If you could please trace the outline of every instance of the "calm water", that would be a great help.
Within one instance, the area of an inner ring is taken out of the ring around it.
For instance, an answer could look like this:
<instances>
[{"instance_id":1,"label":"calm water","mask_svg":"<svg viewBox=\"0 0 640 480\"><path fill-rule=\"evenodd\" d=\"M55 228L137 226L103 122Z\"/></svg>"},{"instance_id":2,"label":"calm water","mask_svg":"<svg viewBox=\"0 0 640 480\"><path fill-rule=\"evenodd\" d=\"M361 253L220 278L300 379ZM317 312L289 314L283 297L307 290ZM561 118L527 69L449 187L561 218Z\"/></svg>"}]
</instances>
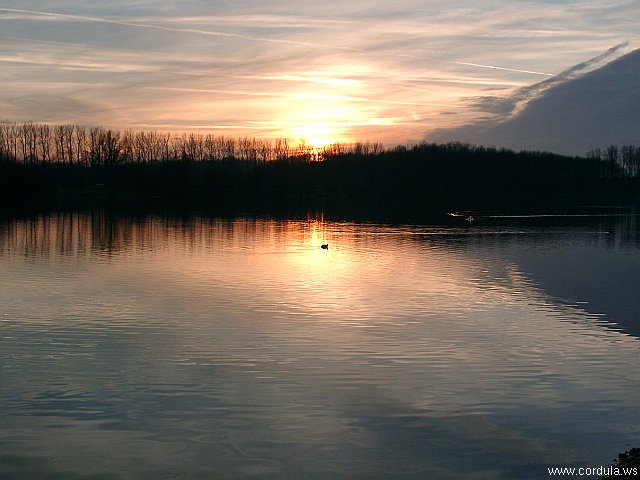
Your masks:
<instances>
[{"instance_id":1,"label":"calm water","mask_svg":"<svg viewBox=\"0 0 640 480\"><path fill-rule=\"evenodd\" d=\"M640 299L640 233L635 215L575 218L483 218L471 226L453 223L447 226L391 225L332 222L320 216L300 220L118 217L99 212L55 215L0 222L0 479L212 479L391 478L476 479L548 478L546 467L608 465L616 453L640 444Z\"/></svg>"}]
</instances>

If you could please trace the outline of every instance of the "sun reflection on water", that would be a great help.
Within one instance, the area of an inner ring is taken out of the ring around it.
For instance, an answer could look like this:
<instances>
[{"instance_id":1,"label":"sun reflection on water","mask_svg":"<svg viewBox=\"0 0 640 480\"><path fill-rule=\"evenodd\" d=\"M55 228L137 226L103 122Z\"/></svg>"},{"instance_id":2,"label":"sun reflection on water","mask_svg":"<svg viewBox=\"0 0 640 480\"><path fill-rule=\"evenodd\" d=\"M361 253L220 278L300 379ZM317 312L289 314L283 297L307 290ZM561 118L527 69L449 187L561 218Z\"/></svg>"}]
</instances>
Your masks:
<instances>
[{"instance_id":1,"label":"sun reflection on water","mask_svg":"<svg viewBox=\"0 0 640 480\"><path fill-rule=\"evenodd\" d=\"M0 396L6 399L0 440L21 455L37 446L50 459L64 458L83 474L131 470L126 458L141 466L141 478L159 477L144 468L166 472L172 459L179 459L185 477L197 477L189 465L225 472L225 478L246 478L246 465L257 468L268 463L277 478L299 478L309 472L309 461L330 473L341 460L331 452L354 452L366 478L403 468L436 474L434 464L458 475L458 451L463 448L475 466L484 465L477 478L515 478L511 475L493 475L497 463L501 468L559 461L558 442L589 459L603 447L583 441L604 425L609 443L630 437L628 426L639 403L637 341L605 328L602 321L575 307L561 307L502 254L510 239L465 229L332 222L320 214L295 219L122 217L96 212L52 215L0 224L0 260L4 269L0 291L3 369ZM105 466L91 473L78 458L101 458ZM407 444L420 446L414 455L407 455ZM292 447L305 458L291 456ZM169 444L173 456L163 454Z\"/></svg>"}]
</instances>

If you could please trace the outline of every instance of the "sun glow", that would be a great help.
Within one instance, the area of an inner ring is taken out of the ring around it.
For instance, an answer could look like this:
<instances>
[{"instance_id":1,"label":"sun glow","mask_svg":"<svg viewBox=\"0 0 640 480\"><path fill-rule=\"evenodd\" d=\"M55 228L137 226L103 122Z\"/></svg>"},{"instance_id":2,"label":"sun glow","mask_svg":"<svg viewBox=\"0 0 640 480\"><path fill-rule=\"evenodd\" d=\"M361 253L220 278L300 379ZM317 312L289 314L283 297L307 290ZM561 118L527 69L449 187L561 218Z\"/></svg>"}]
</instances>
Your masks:
<instances>
[{"instance_id":1,"label":"sun glow","mask_svg":"<svg viewBox=\"0 0 640 480\"><path fill-rule=\"evenodd\" d=\"M336 128L330 125L324 124L306 124L295 128L292 130L294 138L300 138L308 145L314 149L319 150L331 144L343 141L340 136Z\"/></svg>"},{"instance_id":2,"label":"sun glow","mask_svg":"<svg viewBox=\"0 0 640 480\"><path fill-rule=\"evenodd\" d=\"M309 94L304 95L296 94L295 98L283 105L275 123L279 124L282 136L303 141L307 145L319 150L333 143L348 143L352 141L349 132L352 126L366 121L366 115L359 109L357 105L344 98L332 96Z\"/></svg>"}]
</instances>

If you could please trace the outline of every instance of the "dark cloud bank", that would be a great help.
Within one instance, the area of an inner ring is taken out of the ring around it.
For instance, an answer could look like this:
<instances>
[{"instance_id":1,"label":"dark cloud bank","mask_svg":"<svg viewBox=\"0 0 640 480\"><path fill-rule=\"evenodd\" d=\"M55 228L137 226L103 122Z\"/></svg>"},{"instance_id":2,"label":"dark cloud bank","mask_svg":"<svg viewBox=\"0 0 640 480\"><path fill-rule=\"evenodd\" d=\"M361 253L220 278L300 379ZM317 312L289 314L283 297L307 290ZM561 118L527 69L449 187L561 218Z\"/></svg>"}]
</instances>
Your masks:
<instances>
[{"instance_id":1,"label":"dark cloud bank","mask_svg":"<svg viewBox=\"0 0 640 480\"><path fill-rule=\"evenodd\" d=\"M542 150L573 155L584 155L592 148L611 145L640 145L640 49L627 54L601 67L582 74L586 70L601 62L624 46L624 44L614 47L603 54L573 67L548 80L518 90L509 97L479 97L471 100L471 106L488 115L489 119L457 128L439 130L428 136L427 141L443 142L457 141L517 149Z\"/></svg>"}]
</instances>

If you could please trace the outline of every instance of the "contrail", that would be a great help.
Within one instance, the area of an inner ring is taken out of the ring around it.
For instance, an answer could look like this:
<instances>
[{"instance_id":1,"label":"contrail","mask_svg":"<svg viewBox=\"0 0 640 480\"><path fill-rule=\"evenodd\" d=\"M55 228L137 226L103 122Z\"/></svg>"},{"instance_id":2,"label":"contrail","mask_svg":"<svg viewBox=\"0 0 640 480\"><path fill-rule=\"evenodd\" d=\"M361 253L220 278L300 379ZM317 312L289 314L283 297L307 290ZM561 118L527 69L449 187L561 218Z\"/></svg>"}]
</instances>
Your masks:
<instances>
[{"instance_id":1,"label":"contrail","mask_svg":"<svg viewBox=\"0 0 640 480\"><path fill-rule=\"evenodd\" d=\"M262 92L237 90L179 87L157 86L145 86L141 88L148 90L155 90L179 92L192 93L208 93L229 95L242 96L272 97L287 98L294 98L316 100L324 100L359 103L370 103L391 105L414 106L439 106L453 108L449 105L435 103L411 102L373 99L359 96L345 96L318 94L282 92Z\"/></svg>"},{"instance_id":2,"label":"contrail","mask_svg":"<svg viewBox=\"0 0 640 480\"><path fill-rule=\"evenodd\" d=\"M452 62L453 64L469 66L506 71L531 74L538 75L553 77L555 74L533 71L525 70L503 67L490 65L486 65L466 62Z\"/></svg>"},{"instance_id":3,"label":"contrail","mask_svg":"<svg viewBox=\"0 0 640 480\"><path fill-rule=\"evenodd\" d=\"M535 84L520 89L514 94L517 101L528 101L545 91L554 86L565 82L574 78L576 74L580 74L593 65L596 65L614 54L619 50L628 46L628 42L623 42L610 48L603 53L585 61L579 63L563 71L551 78Z\"/></svg>"},{"instance_id":4,"label":"contrail","mask_svg":"<svg viewBox=\"0 0 640 480\"><path fill-rule=\"evenodd\" d=\"M304 46L329 47L329 45L300 41L253 36L245 34L196 29L171 27L160 25L109 19L108 18L41 11L5 8L0 8L0 11L57 18L64 18L72 20L110 24L130 27L141 28L180 33L188 33L201 35L243 39L253 41ZM345 50L356 50L349 47L339 47Z\"/></svg>"},{"instance_id":5,"label":"contrail","mask_svg":"<svg viewBox=\"0 0 640 480\"><path fill-rule=\"evenodd\" d=\"M511 111L507 117L513 117L519 114L526 106L531 101L541 95L550 88L567 82L591 67L598 64L613 55L619 50L628 46L628 42L623 42L610 48L603 53L585 61L579 63L543 81L518 89L510 96L503 100L512 104Z\"/></svg>"}]
</instances>

